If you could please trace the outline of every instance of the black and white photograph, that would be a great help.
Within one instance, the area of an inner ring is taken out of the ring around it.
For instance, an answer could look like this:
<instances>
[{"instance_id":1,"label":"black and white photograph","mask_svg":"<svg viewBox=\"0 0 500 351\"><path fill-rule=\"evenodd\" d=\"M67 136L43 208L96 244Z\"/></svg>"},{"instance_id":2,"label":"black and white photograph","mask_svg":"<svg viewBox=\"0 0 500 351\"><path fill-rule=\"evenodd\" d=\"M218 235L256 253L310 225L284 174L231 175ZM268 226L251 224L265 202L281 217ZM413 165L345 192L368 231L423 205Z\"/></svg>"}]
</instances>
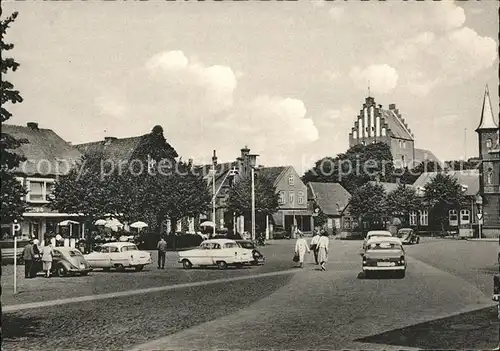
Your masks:
<instances>
[{"instance_id":1,"label":"black and white photograph","mask_svg":"<svg viewBox=\"0 0 500 351\"><path fill-rule=\"evenodd\" d=\"M499 45L500 1L494 0L471 1L362 0L220 0L3 0L0 9L1 49L1 324L1 350L254 351L401 350L500 350L500 86Z\"/></svg>"}]
</instances>

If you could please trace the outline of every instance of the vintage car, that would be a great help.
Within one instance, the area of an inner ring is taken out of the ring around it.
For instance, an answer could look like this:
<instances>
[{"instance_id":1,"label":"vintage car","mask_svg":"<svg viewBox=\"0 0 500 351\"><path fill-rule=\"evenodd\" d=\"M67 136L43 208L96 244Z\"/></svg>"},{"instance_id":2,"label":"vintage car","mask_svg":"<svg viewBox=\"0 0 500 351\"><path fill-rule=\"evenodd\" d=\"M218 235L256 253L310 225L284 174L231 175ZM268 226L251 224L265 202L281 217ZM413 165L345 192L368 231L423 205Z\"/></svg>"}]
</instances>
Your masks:
<instances>
[{"instance_id":1,"label":"vintage car","mask_svg":"<svg viewBox=\"0 0 500 351\"><path fill-rule=\"evenodd\" d=\"M398 238L386 237L374 237L367 241L365 250L362 256L362 268L366 277L369 277L372 273L382 271L388 271L397 272L402 279L405 275L406 269L406 263L405 252L401 242Z\"/></svg>"},{"instance_id":2,"label":"vintage car","mask_svg":"<svg viewBox=\"0 0 500 351\"><path fill-rule=\"evenodd\" d=\"M93 252L84 256L85 258L90 264L92 268L100 268L104 270L109 270L112 268L119 270L123 270L127 268L133 268L137 271L143 270L144 266L152 263L152 258L150 253L146 251L140 251L135 244L128 242L114 242L110 243L106 243L102 245Z\"/></svg>"},{"instance_id":3,"label":"vintage car","mask_svg":"<svg viewBox=\"0 0 500 351\"><path fill-rule=\"evenodd\" d=\"M182 263L184 268L188 269L194 266L217 266L221 269L225 269L229 266L235 266L240 267L246 264L251 264L254 260L251 250L242 248L236 241L229 239L210 239L202 242L198 248L179 252L179 263Z\"/></svg>"},{"instance_id":4,"label":"vintage car","mask_svg":"<svg viewBox=\"0 0 500 351\"><path fill-rule=\"evenodd\" d=\"M254 260L250 263L253 265L259 265L264 264L265 260L265 259L261 252L258 251L255 245L252 241L248 240L236 240L236 241L242 248L246 249L251 250L253 259Z\"/></svg>"},{"instance_id":5,"label":"vintage car","mask_svg":"<svg viewBox=\"0 0 500 351\"><path fill-rule=\"evenodd\" d=\"M369 231L366 236L363 243L363 250L365 249L366 245L366 244L371 238L376 237L393 237L391 232L390 232L386 230L372 230L374 231Z\"/></svg>"},{"instance_id":6,"label":"vintage car","mask_svg":"<svg viewBox=\"0 0 500 351\"><path fill-rule=\"evenodd\" d=\"M403 244L418 244L420 240L419 236L416 233L414 229L410 228L403 228L398 230L397 237L400 238Z\"/></svg>"},{"instance_id":7,"label":"vintage car","mask_svg":"<svg viewBox=\"0 0 500 351\"><path fill-rule=\"evenodd\" d=\"M81 275L86 275L92 271L91 265L89 263L84 257L82 253L77 249L72 248L68 247L57 247L53 249L53 257L52 268L53 274L61 277L78 274Z\"/></svg>"}]
</instances>

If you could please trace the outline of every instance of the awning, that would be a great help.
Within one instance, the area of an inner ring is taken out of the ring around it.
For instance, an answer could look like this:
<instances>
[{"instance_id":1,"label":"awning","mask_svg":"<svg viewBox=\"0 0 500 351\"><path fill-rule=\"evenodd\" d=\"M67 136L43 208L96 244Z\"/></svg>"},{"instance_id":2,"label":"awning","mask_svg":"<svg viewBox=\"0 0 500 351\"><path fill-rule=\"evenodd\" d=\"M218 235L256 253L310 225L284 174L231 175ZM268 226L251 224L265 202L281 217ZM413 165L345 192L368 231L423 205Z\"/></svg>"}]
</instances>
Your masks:
<instances>
[{"instance_id":1,"label":"awning","mask_svg":"<svg viewBox=\"0 0 500 351\"><path fill-rule=\"evenodd\" d=\"M45 212L26 212L28 213L23 213L23 217L76 217L85 216L82 214L69 214L65 213Z\"/></svg>"},{"instance_id":2,"label":"awning","mask_svg":"<svg viewBox=\"0 0 500 351\"><path fill-rule=\"evenodd\" d=\"M306 210L306 209L304 210L281 210L279 211L280 213L285 215L286 217L287 215L294 216L310 216L312 215L312 211L310 210Z\"/></svg>"}]
</instances>

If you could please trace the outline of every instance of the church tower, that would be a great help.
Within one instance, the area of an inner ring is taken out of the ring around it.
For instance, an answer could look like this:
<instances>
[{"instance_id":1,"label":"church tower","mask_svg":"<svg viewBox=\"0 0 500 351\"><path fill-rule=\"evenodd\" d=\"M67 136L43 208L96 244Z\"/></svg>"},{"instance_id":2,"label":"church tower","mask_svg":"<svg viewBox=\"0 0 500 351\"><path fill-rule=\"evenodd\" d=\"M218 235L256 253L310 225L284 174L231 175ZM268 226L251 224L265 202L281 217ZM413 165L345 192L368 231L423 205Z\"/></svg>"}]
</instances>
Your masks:
<instances>
[{"instance_id":1,"label":"church tower","mask_svg":"<svg viewBox=\"0 0 500 351\"><path fill-rule=\"evenodd\" d=\"M479 156L481 160L480 175L480 193L483 198L483 235L486 237L497 237L500 233L500 148L499 123L495 117L491 104L488 86L486 86L484 95L480 122L477 129L479 145Z\"/></svg>"}]
</instances>

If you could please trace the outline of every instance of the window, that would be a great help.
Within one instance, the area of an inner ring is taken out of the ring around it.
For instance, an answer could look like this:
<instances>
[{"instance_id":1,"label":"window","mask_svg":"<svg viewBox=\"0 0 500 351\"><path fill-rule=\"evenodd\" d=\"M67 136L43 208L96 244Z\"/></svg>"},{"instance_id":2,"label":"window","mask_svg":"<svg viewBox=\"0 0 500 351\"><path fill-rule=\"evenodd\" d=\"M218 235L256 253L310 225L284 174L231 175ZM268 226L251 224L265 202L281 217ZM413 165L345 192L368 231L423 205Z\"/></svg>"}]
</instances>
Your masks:
<instances>
[{"instance_id":1,"label":"window","mask_svg":"<svg viewBox=\"0 0 500 351\"><path fill-rule=\"evenodd\" d=\"M384 128L386 127L382 128L382 136L386 136L386 128Z\"/></svg>"},{"instance_id":2,"label":"window","mask_svg":"<svg viewBox=\"0 0 500 351\"><path fill-rule=\"evenodd\" d=\"M48 179L32 179L27 179L27 186L28 192L25 199L29 202L47 202L49 198L53 191L54 180Z\"/></svg>"},{"instance_id":3,"label":"window","mask_svg":"<svg viewBox=\"0 0 500 351\"><path fill-rule=\"evenodd\" d=\"M464 209L460 211L460 220L461 224L469 224L470 222L470 211L468 209Z\"/></svg>"},{"instance_id":4,"label":"window","mask_svg":"<svg viewBox=\"0 0 500 351\"><path fill-rule=\"evenodd\" d=\"M285 193L284 191L280 191L279 193L278 202L280 204L284 204L285 202Z\"/></svg>"},{"instance_id":5,"label":"window","mask_svg":"<svg viewBox=\"0 0 500 351\"><path fill-rule=\"evenodd\" d=\"M295 194L294 192L290 192L289 195L289 202L292 206L294 204L295 200Z\"/></svg>"},{"instance_id":6,"label":"window","mask_svg":"<svg viewBox=\"0 0 500 351\"><path fill-rule=\"evenodd\" d=\"M403 141L399 140L399 147L402 148L402 142Z\"/></svg>"},{"instance_id":7,"label":"window","mask_svg":"<svg viewBox=\"0 0 500 351\"><path fill-rule=\"evenodd\" d=\"M417 224L417 213L415 211L411 211L409 214L409 225L412 226L416 226Z\"/></svg>"},{"instance_id":8,"label":"window","mask_svg":"<svg viewBox=\"0 0 500 351\"><path fill-rule=\"evenodd\" d=\"M403 141L403 148L406 148L406 141Z\"/></svg>"},{"instance_id":9,"label":"window","mask_svg":"<svg viewBox=\"0 0 500 351\"><path fill-rule=\"evenodd\" d=\"M228 249L229 247L229 249L232 248L238 248L238 244L234 243L226 243L225 245L224 243L224 248Z\"/></svg>"},{"instance_id":10,"label":"window","mask_svg":"<svg viewBox=\"0 0 500 351\"><path fill-rule=\"evenodd\" d=\"M493 169L491 168L489 168L487 172L486 183L487 184L491 185L493 181L492 177L493 179Z\"/></svg>"},{"instance_id":11,"label":"window","mask_svg":"<svg viewBox=\"0 0 500 351\"><path fill-rule=\"evenodd\" d=\"M130 246L126 246L122 247L121 251L123 252L128 251L136 251L138 250L137 246L133 245L128 245Z\"/></svg>"},{"instance_id":12,"label":"window","mask_svg":"<svg viewBox=\"0 0 500 351\"><path fill-rule=\"evenodd\" d=\"M109 248L109 252L114 253L118 253L119 251L119 249L118 248L114 246L110 246Z\"/></svg>"},{"instance_id":13,"label":"window","mask_svg":"<svg viewBox=\"0 0 500 351\"><path fill-rule=\"evenodd\" d=\"M488 148L491 148L492 146L492 139L487 139L486 143L486 147Z\"/></svg>"},{"instance_id":14,"label":"window","mask_svg":"<svg viewBox=\"0 0 500 351\"><path fill-rule=\"evenodd\" d=\"M455 226L458 225L458 214L456 210L449 210L449 223L451 226Z\"/></svg>"},{"instance_id":15,"label":"window","mask_svg":"<svg viewBox=\"0 0 500 351\"><path fill-rule=\"evenodd\" d=\"M401 157L403 167L406 167L406 162L405 157L403 154Z\"/></svg>"},{"instance_id":16,"label":"window","mask_svg":"<svg viewBox=\"0 0 500 351\"><path fill-rule=\"evenodd\" d=\"M288 180L288 184L291 186L295 185L294 184L294 182L295 178L293 174L291 174L290 176L289 174Z\"/></svg>"},{"instance_id":17,"label":"window","mask_svg":"<svg viewBox=\"0 0 500 351\"><path fill-rule=\"evenodd\" d=\"M304 194L304 192L300 191L298 193L298 204L301 205L305 203Z\"/></svg>"},{"instance_id":18,"label":"window","mask_svg":"<svg viewBox=\"0 0 500 351\"><path fill-rule=\"evenodd\" d=\"M216 243L213 243L212 248L213 249L221 249L221 248L220 244Z\"/></svg>"},{"instance_id":19,"label":"window","mask_svg":"<svg viewBox=\"0 0 500 351\"><path fill-rule=\"evenodd\" d=\"M345 217L344 220L344 229L350 229L351 227L351 219L349 217Z\"/></svg>"},{"instance_id":20,"label":"window","mask_svg":"<svg viewBox=\"0 0 500 351\"><path fill-rule=\"evenodd\" d=\"M421 210L419 211L420 219L420 225L425 226L429 225L428 224L428 211L426 210Z\"/></svg>"}]
</instances>

